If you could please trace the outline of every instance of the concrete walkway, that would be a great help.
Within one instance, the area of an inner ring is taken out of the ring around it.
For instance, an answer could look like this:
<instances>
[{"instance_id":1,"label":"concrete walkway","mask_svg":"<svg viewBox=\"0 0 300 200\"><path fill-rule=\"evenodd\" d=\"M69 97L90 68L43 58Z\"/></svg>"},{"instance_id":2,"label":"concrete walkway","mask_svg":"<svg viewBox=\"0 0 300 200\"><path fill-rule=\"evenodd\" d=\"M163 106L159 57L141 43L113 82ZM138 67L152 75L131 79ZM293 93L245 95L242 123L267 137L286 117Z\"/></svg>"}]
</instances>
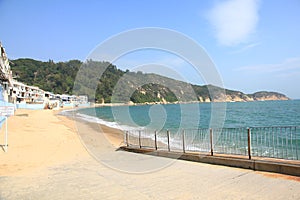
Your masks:
<instances>
[{"instance_id":1,"label":"concrete walkway","mask_svg":"<svg viewBox=\"0 0 300 200\"><path fill-rule=\"evenodd\" d=\"M288 176L272 177L275 174L265 173L259 173L254 171L213 165L178 160L169 166L151 173L134 174L117 171L100 164L92 159L78 161L64 165L51 168L46 172L37 172L34 176L24 177L0 177L0 199L273 199L300 199L300 182L296 180L287 179ZM115 152L120 156L124 156L130 159L143 159L147 160L149 156L124 152ZM168 158L159 158L169 162Z\"/></svg>"}]
</instances>

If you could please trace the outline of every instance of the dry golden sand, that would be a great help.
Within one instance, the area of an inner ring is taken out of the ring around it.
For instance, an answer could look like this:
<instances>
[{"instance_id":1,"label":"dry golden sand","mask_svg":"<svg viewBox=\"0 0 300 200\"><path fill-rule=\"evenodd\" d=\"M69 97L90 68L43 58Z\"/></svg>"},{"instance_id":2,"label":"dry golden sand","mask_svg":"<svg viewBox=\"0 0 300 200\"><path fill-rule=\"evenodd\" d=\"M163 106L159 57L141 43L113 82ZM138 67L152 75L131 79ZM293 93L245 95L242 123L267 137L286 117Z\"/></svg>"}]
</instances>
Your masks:
<instances>
[{"instance_id":1,"label":"dry golden sand","mask_svg":"<svg viewBox=\"0 0 300 200\"><path fill-rule=\"evenodd\" d=\"M10 117L8 121L8 152L4 153L2 150L0 153L1 158L0 163L0 176L9 175L22 175L30 171L39 169L62 162L66 162L87 155L83 148L80 148L80 142L74 133L74 129L65 126L61 124L61 120L54 116L52 110L41 110L37 111L29 110L17 110L14 116ZM1 136L4 136L4 125L1 130Z\"/></svg>"},{"instance_id":2,"label":"dry golden sand","mask_svg":"<svg viewBox=\"0 0 300 200\"><path fill-rule=\"evenodd\" d=\"M63 116L56 116L57 112L49 110L24 110L20 109L16 111L15 115L8 118L8 152L4 153L3 149L0 149L0 176L15 175L21 175L52 166L65 163L83 158L89 156L82 144L76 132L76 126L73 120ZM121 143L122 137L117 130L102 126L102 129L107 133L107 136L112 143L116 146ZM4 144L5 123L3 125L0 134L0 144Z\"/></svg>"}]
</instances>

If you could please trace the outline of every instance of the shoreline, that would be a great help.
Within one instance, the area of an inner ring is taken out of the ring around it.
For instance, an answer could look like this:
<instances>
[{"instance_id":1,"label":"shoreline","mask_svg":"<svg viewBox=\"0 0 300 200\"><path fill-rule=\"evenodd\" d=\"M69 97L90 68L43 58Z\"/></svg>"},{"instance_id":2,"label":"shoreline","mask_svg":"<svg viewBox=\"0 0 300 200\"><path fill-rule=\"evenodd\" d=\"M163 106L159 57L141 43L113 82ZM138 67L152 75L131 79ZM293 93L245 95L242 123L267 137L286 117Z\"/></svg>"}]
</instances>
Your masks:
<instances>
[{"instance_id":1,"label":"shoreline","mask_svg":"<svg viewBox=\"0 0 300 200\"><path fill-rule=\"evenodd\" d=\"M108 125L103 123L93 122L74 116L74 110L75 112L82 109L90 108L94 108L92 106L91 107L75 108L71 109L59 110L54 114L59 118L61 117L63 118L67 118L67 119L77 123L84 123L91 126L92 127L97 131L99 130L105 134L106 136L114 146L118 147L120 146L116 144L118 143L119 144L124 141L124 137L123 132L120 128L112 127ZM63 114L62 112L70 113L72 114ZM104 120L103 120L105 122L109 122Z\"/></svg>"},{"instance_id":2,"label":"shoreline","mask_svg":"<svg viewBox=\"0 0 300 200\"><path fill-rule=\"evenodd\" d=\"M100 130L106 136L109 141L114 147L119 148L121 143L123 143L124 139L123 140L123 136L124 138L122 130L115 128L107 126L107 125L94 122L90 122L76 117L65 115L63 115L59 112L55 114L58 118L62 120L63 124L64 122L66 126L70 126L70 124L65 122L68 120L71 121L76 124L74 125L73 123L73 125L76 129L77 134L80 136L80 134L85 134L83 133L78 133L78 130L77 123L81 124L84 124L92 128L94 129L92 130L98 131Z\"/></svg>"},{"instance_id":3,"label":"shoreline","mask_svg":"<svg viewBox=\"0 0 300 200\"><path fill-rule=\"evenodd\" d=\"M203 101L199 101L181 102L154 102L136 103L132 103L134 102L128 103L93 103L93 105L89 107L104 107L123 106L134 106L153 105L164 105L183 104L195 104L200 103L198 104L207 103L239 103L258 102L265 102L284 101L291 101L300 100L300 99L274 99L270 100L262 100L244 101L211 101L207 102Z\"/></svg>"},{"instance_id":4,"label":"shoreline","mask_svg":"<svg viewBox=\"0 0 300 200\"><path fill-rule=\"evenodd\" d=\"M35 110L17 109L14 116L8 117L8 152L5 152L1 147L0 152L0 177L7 176L23 176L32 175L40 171L47 171L50 167L64 164L78 160L87 159L91 156L81 141L84 133L78 133L78 126L83 126L92 127L90 140L98 131L100 127L108 142L111 143L113 149L117 149L123 141L123 136L118 129L114 129L106 126L88 122L81 120L74 121L74 119L59 114L60 110ZM2 144L5 130L5 123L0 130L0 144Z\"/></svg>"}]
</instances>

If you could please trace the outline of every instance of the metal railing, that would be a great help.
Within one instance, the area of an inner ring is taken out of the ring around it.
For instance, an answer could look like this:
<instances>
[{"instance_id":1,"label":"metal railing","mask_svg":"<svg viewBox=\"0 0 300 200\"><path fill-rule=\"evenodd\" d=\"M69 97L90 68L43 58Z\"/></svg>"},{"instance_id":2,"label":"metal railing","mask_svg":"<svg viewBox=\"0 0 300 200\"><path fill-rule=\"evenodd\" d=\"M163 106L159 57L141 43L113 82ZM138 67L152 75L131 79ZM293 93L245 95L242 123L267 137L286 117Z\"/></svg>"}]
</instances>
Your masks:
<instances>
[{"instance_id":1,"label":"metal railing","mask_svg":"<svg viewBox=\"0 0 300 200\"><path fill-rule=\"evenodd\" d=\"M247 156L250 160L252 156L284 159L293 160L300 160L300 127L292 126L287 127L262 127L240 128L217 128L211 129L207 128L199 129L187 129L174 132L167 130L158 131L148 130L135 130L125 131L125 144L128 146L134 146L140 148L152 148L158 150L190 152L201 152L208 153L213 156L214 153L221 154L240 155Z\"/></svg>"}]
</instances>

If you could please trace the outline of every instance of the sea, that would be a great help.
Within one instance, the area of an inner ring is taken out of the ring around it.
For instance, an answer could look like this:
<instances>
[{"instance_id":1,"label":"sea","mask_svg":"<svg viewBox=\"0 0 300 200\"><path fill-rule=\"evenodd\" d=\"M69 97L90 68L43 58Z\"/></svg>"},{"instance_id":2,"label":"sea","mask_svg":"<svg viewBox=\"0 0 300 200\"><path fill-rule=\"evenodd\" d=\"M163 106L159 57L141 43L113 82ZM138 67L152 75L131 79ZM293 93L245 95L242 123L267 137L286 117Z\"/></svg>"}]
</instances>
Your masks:
<instances>
[{"instance_id":1,"label":"sea","mask_svg":"<svg viewBox=\"0 0 300 200\"><path fill-rule=\"evenodd\" d=\"M288 100L286 101L254 101L252 102L202 103L162 104L146 105L138 105L108 106L85 108L76 110L75 116L86 121L102 124L114 128L120 129L128 133L134 134L130 141L137 146L139 142L136 138L141 136L148 139L143 142L144 145L153 145L154 132L158 132L157 140L164 144L168 144L168 137L165 132L170 132L171 148L182 149L182 132L184 132L186 140L185 149L193 151L199 151L210 152L210 130L213 130L214 151L219 153L243 155L247 156L248 152L247 137L248 129L251 129L251 151L253 155L257 156L288 159L295 160L300 160L300 100ZM167 148L165 145L160 148ZM144 143L148 141L149 144Z\"/></svg>"},{"instance_id":2,"label":"sea","mask_svg":"<svg viewBox=\"0 0 300 200\"><path fill-rule=\"evenodd\" d=\"M212 103L168 104L142 105L124 106L106 106L80 109L76 112L77 117L81 118L87 121L103 124L113 128L117 128L123 130L137 129L170 130L180 129L215 128L229 128L252 127L294 126L300 126L300 100L289 100L285 101L264 101L242 102Z\"/></svg>"}]
</instances>

